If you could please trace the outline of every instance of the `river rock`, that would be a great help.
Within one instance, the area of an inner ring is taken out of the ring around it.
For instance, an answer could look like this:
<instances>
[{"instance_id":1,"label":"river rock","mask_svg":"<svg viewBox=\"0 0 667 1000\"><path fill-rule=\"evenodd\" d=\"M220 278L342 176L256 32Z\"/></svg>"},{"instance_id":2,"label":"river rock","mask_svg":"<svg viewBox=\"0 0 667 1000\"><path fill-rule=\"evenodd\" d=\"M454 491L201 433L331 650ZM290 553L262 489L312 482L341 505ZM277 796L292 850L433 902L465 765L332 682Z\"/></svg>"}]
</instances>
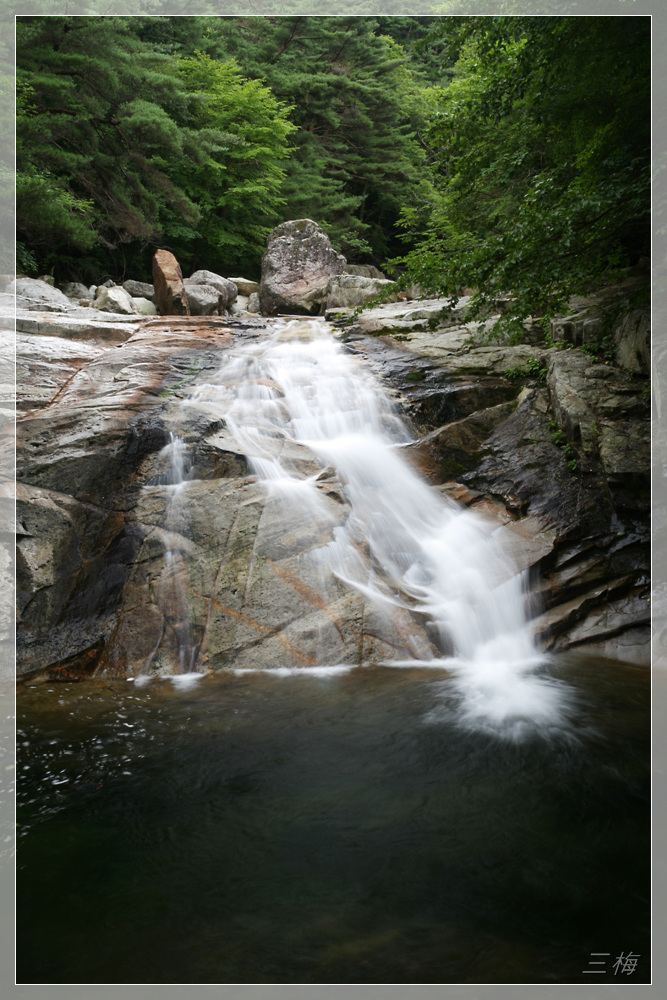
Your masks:
<instances>
[{"instance_id":1,"label":"river rock","mask_svg":"<svg viewBox=\"0 0 667 1000\"><path fill-rule=\"evenodd\" d=\"M260 287L259 282L253 281L248 279L235 277L227 279L234 283L237 287L239 295L248 297L254 293L259 293Z\"/></svg>"},{"instance_id":2,"label":"river rock","mask_svg":"<svg viewBox=\"0 0 667 1000\"><path fill-rule=\"evenodd\" d=\"M157 315L157 310L155 305L150 299L143 297L137 297L131 296L131 303L135 313L148 316Z\"/></svg>"},{"instance_id":3,"label":"river rock","mask_svg":"<svg viewBox=\"0 0 667 1000\"><path fill-rule=\"evenodd\" d=\"M241 315L248 311L248 307L249 297L244 295L238 295L237 298L232 305L230 310L233 315Z\"/></svg>"},{"instance_id":4,"label":"river rock","mask_svg":"<svg viewBox=\"0 0 667 1000\"><path fill-rule=\"evenodd\" d=\"M233 280L228 279L208 270L198 270L191 275L189 279L186 279L186 285L190 286L194 284L209 286L217 289L220 295L220 310L223 311L229 308L236 298L238 294L238 289Z\"/></svg>"},{"instance_id":5,"label":"river rock","mask_svg":"<svg viewBox=\"0 0 667 1000\"><path fill-rule=\"evenodd\" d=\"M253 293L248 297L247 308L248 313L260 313L261 309L260 298L258 293Z\"/></svg>"},{"instance_id":6,"label":"river rock","mask_svg":"<svg viewBox=\"0 0 667 1000\"><path fill-rule=\"evenodd\" d=\"M262 272L259 295L262 313L268 316L280 314L317 314L325 297L329 279L334 275L341 273L346 265L346 259L334 250L326 233L313 220L301 219L283 223L274 229L269 237L267 249L262 259Z\"/></svg>"},{"instance_id":7,"label":"river rock","mask_svg":"<svg viewBox=\"0 0 667 1000\"><path fill-rule=\"evenodd\" d=\"M386 275L374 265L352 264L347 263L344 269L343 274L365 277L373 279L386 280Z\"/></svg>"},{"instance_id":8,"label":"river rock","mask_svg":"<svg viewBox=\"0 0 667 1000\"><path fill-rule=\"evenodd\" d=\"M184 283L188 300L191 315L196 316L216 315L224 311L222 304L222 294L218 288L208 284L198 283L185 279Z\"/></svg>"},{"instance_id":9,"label":"river rock","mask_svg":"<svg viewBox=\"0 0 667 1000\"><path fill-rule=\"evenodd\" d=\"M135 311L130 295L121 286L114 286L108 287L102 286L98 288L96 297L94 301L94 307L101 311L106 312L129 315L134 313Z\"/></svg>"},{"instance_id":10,"label":"river rock","mask_svg":"<svg viewBox=\"0 0 667 1000\"><path fill-rule=\"evenodd\" d=\"M90 300L91 297L90 288L79 282L66 282L61 287L62 292L69 298Z\"/></svg>"},{"instance_id":11,"label":"river rock","mask_svg":"<svg viewBox=\"0 0 667 1000\"><path fill-rule=\"evenodd\" d=\"M324 309L353 308L364 304L382 292L386 292L394 287L394 283L389 280L344 273L333 276L328 281L325 293ZM389 296L388 301L398 301L398 293Z\"/></svg>"},{"instance_id":12,"label":"river rock","mask_svg":"<svg viewBox=\"0 0 667 1000\"><path fill-rule=\"evenodd\" d=\"M132 279L129 279L123 282L123 287L132 298L145 298L155 303L155 290L153 285L149 283L137 281Z\"/></svg>"},{"instance_id":13,"label":"river rock","mask_svg":"<svg viewBox=\"0 0 667 1000\"><path fill-rule=\"evenodd\" d=\"M160 315L191 315L180 266L173 254L164 250L157 250L153 258L153 282L155 293L155 304Z\"/></svg>"},{"instance_id":14,"label":"river rock","mask_svg":"<svg viewBox=\"0 0 667 1000\"><path fill-rule=\"evenodd\" d=\"M41 336L108 343L125 341L134 333L140 318L137 314L106 314L94 308L80 308L67 313L51 312L43 312L32 310L16 310L16 330L28 334L36 334Z\"/></svg>"},{"instance_id":15,"label":"river rock","mask_svg":"<svg viewBox=\"0 0 667 1000\"><path fill-rule=\"evenodd\" d=\"M18 309L63 312L76 308L75 304L60 290L42 280L24 277L18 278L8 286L8 293L16 293L16 305Z\"/></svg>"}]
</instances>

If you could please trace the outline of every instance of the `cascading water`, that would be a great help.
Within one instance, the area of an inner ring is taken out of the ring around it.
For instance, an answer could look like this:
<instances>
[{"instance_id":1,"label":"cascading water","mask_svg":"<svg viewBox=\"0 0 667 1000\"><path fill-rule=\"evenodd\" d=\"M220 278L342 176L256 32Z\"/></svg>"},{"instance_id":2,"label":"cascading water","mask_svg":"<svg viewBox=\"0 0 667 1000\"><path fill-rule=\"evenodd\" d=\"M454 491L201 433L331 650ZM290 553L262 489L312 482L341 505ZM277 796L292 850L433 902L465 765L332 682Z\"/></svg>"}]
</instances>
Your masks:
<instances>
[{"instance_id":1,"label":"cascading water","mask_svg":"<svg viewBox=\"0 0 667 1000\"><path fill-rule=\"evenodd\" d=\"M448 669L447 691L458 694L458 717L474 725L519 730L526 724L557 725L567 702L567 690L537 673L546 660L535 648L525 612L524 580L497 537L495 526L477 513L460 507L424 482L400 454L411 441L409 433L376 381L341 347L322 320L280 322L266 339L239 347L211 383L199 387L191 401L221 416L267 493L292 505L295 518L330 521L329 542L306 554L321 567L323 591L331 575L359 592L377 609L400 610L424 621L432 643L410 639L411 660L386 661L395 666L434 666ZM349 506L349 515L343 525L332 520L318 487L335 472ZM320 468L315 474L303 458L304 445L318 460Z\"/></svg>"},{"instance_id":2,"label":"cascading water","mask_svg":"<svg viewBox=\"0 0 667 1000\"><path fill-rule=\"evenodd\" d=\"M194 473L186 442L179 436L171 433L169 441L161 451L160 458L169 465L169 471L158 478L158 482L167 488L169 495L165 528L164 570L158 585L157 602L164 611L165 618L175 633L181 675L192 674L196 669L199 645L193 638L189 598L190 582L187 531L187 515L183 503L184 486L193 478Z\"/></svg>"}]
</instances>

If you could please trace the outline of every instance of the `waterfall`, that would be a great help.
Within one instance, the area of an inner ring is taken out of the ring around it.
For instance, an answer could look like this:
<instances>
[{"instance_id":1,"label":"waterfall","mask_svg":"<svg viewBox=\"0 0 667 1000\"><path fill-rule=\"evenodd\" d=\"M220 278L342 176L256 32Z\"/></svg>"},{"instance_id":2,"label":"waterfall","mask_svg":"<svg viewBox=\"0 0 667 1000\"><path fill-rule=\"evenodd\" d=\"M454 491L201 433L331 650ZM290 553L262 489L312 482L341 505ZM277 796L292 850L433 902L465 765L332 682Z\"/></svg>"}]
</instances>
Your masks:
<instances>
[{"instance_id":1,"label":"waterfall","mask_svg":"<svg viewBox=\"0 0 667 1000\"><path fill-rule=\"evenodd\" d=\"M457 693L459 717L474 724L503 725L509 720L557 723L568 697L563 689L539 673L546 659L535 647L526 613L525 580L498 537L497 526L476 512L463 508L426 483L403 457L412 436L376 380L334 339L327 324L319 320L279 321L264 339L236 346L214 379L197 389L191 402L219 414L268 495L285 500L295 519L330 520L329 542L306 554L320 565L324 591L328 574L357 591L375 608L402 611L424 622L431 644L412 638L411 659L386 660L390 666L444 667L448 673L448 691ZM343 525L332 520L319 489L335 477L350 511ZM304 449L317 463L304 461Z\"/></svg>"},{"instance_id":2,"label":"waterfall","mask_svg":"<svg viewBox=\"0 0 667 1000\"><path fill-rule=\"evenodd\" d=\"M189 560L189 545L187 537L187 512L184 502L184 487L195 476L187 445L181 436L170 432L170 440L160 452L159 460L168 465L168 471L157 478L157 482L167 488L168 498L164 537L165 541L164 569L158 584L157 603L162 609L166 620L174 632L178 655L180 676L192 674L196 669L200 643L194 640L189 599L190 585ZM155 650L145 668L149 669Z\"/></svg>"}]
</instances>

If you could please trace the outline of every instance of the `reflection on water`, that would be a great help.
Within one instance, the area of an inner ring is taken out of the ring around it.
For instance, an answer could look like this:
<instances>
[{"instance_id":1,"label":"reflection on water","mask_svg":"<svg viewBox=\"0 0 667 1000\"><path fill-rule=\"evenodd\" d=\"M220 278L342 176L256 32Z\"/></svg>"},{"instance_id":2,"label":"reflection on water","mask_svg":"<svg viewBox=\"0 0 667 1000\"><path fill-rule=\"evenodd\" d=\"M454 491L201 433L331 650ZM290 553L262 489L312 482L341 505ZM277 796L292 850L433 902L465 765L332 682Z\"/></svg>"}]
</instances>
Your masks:
<instances>
[{"instance_id":1,"label":"reflection on water","mask_svg":"<svg viewBox=\"0 0 667 1000\"><path fill-rule=\"evenodd\" d=\"M641 955L629 983L650 980L648 675L639 669L571 656L556 660L550 672L575 690L571 726L515 742L460 724L446 708L458 700L453 680L437 669L366 668L320 674L234 674L200 679L183 688L168 682L25 686L19 696L18 982L52 983L548 983L587 982L591 951Z\"/></svg>"}]
</instances>

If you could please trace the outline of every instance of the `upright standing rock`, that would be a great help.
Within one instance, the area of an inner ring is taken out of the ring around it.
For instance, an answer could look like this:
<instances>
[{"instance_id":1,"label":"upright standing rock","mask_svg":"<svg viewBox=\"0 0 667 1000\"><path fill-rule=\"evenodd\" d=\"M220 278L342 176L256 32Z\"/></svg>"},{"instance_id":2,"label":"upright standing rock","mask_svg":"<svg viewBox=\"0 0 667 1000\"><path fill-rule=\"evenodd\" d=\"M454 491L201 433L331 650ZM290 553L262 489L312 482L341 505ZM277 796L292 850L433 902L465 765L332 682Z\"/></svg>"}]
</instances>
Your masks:
<instances>
[{"instance_id":1,"label":"upright standing rock","mask_svg":"<svg viewBox=\"0 0 667 1000\"><path fill-rule=\"evenodd\" d=\"M274 229L269 237L267 249L262 260L262 271L259 295L262 313L266 315L287 314L318 314L324 297L330 277L341 273L347 264L346 259L334 250L326 233L312 220L302 219L285 222Z\"/></svg>"},{"instance_id":2,"label":"upright standing rock","mask_svg":"<svg viewBox=\"0 0 667 1000\"><path fill-rule=\"evenodd\" d=\"M190 309L180 266L174 255L168 251L162 250L157 250L153 258L152 266L157 310L160 315L190 315Z\"/></svg>"}]
</instances>

